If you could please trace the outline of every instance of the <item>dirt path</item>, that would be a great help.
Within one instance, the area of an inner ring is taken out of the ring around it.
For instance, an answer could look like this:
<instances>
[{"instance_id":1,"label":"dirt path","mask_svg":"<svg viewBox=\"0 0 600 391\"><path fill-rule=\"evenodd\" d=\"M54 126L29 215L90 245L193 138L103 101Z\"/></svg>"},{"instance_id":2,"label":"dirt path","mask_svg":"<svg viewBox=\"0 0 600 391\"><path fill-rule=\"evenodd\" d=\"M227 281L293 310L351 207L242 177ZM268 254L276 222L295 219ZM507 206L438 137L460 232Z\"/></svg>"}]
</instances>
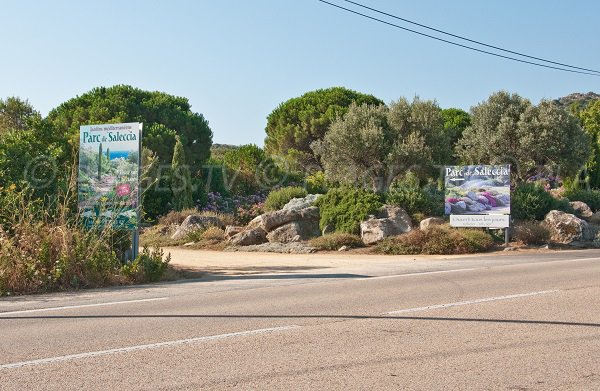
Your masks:
<instances>
[{"instance_id":1,"label":"dirt path","mask_svg":"<svg viewBox=\"0 0 600 391\"><path fill-rule=\"evenodd\" d=\"M539 257L542 253L548 253L547 258L551 259L553 254L560 254L564 255L567 251L537 250L527 250L515 252L496 252L483 254L469 255L421 256L396 256L365 254L346 252L331 252L311 254L289 254L242 252L229 252L187 249L177 247L163 248L165 253L170 253L172 258L171 264L178 268L193 271L199 271L213 275L239 275L295 273L300 274L308 274L323 273L331 274L382 275L441 270L456 268L466 268L482 264L492 266L513 263L521 258ZM581 250L572 252L581 254Z\"/></svg>"}]
</instances>

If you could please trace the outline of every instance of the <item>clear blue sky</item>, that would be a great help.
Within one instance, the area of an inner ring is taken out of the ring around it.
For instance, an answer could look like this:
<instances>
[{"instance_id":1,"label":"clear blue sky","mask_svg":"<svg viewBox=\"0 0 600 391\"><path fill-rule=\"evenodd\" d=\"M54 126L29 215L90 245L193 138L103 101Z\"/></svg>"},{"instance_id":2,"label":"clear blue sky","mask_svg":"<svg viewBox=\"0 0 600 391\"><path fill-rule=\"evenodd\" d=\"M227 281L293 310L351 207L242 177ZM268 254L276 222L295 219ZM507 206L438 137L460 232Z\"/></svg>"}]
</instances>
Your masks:
<instances>
[{"instance_id":1,"label":"clear blue sky","mask_svg":"<svg viewBox=\"0 0 600 391\"><path fill-rule=\"evenodd\" d=\"M43 115L64 101L98 86L129 84L143 89L158 90L188 98L194 111L202 113L211 124L215 142L236 144L249 143L263 144L266 117L279 103L313 89L341 86L372 94L388 102L403 96L437 100L440 106L468 109L499 89L515 92L535 102L576 92L600 91L600 78L543 69L482 55L417 36L331 8L315 0L275 0L161 1L143 0L63 1L1 0L0 25L3 31L0 68L0 97L15 96L28 99ZM483 1L479 0L429 1L358 0L363 3L415 21L517 51L588 68L600 69L600 43L597 28L600 3L596 1L522 0Z\"/></svg>"}]
</instances>

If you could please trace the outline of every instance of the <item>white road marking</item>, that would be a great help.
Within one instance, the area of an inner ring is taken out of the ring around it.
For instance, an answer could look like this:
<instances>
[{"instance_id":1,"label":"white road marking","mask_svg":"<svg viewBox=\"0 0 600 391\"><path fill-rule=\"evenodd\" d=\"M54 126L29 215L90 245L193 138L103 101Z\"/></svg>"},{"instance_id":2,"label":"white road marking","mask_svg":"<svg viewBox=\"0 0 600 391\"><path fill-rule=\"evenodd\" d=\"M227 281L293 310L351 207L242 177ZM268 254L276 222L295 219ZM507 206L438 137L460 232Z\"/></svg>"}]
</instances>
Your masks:
<instances>
[{"instance_id":1,"label":"white road marking","mask_svg":"<svg viewBox=\"0 0 600 391\"><path fill-rule=\"evenodd\" d=\"M355 279L361 281L364 280L371 280L382 279L402 277L415 276L434 274L448 273L466 271L474 270L485 269L485 267L481 268L474 268L454 269L448 270L432 271L418 272L401 274L393 275L389 275L369 277L364 277Z\"/></svg>"},{"instance_id":2,"label":"white road marking","mask_svg":"<svg viewBox=\"0 0 600 391\"><path fill-rule=\"evenodd\" d=\"M501 267L507 267L524 266L545 264L549 263L566 262L578 262L585 261L600 260L600 257L593 257L589 258L560 259L556 260L537 262L529 262L513 264L503 264L491 266L487 266L472 268L455 269L435 271L407 273L403 274L366 277L357 278L353 280L359 281L381 279L415 276L434 274L447 273L478 270L493 269Z\"/></svg>"},{"instance_id":3,"label":"white road marking","mask_svg":"<svg viewBox=\"0 0 600 391\"><path fill-rule=\"evenodd\" d=\"M406 313L425 311L429 310L453 307L487 302L494 301L525 297L540 295L557 292L560 290L547 290L543 291L533 292L510 295L477 299L465 301L450 303L434 305L424 307L420 307L405 309L394 311L388 312L382 315L392 315Z\"/></svg>"},{"instance_id":4,"label":"white road marking","mask_svg":"<svg viewBox=\"0 0 600 391\"><path fill-rule=\"evenodd\" d=\"M292 325L277 327L260 329L208 336L162 342L150 344L131 346L100 351L88 352L76 354L52 357L48 358L19 362L4 364L0 364L0 370L7 369L41 365L87 358L92 358L122 353L126 353L145 350L162 348L195 343L234 337L247 336L290 330L299 328L302 326Z\"/></svg>"},{"instance_id":5,"label":"white road marking","mask_svg":"<svg viewBox=\"0 0 600 391\"><path fill-rule=\"evenodd\" d=\"M160 297L158 298L138 299L134 300L120 301L100 303L89 304L68 306L54 307L34 309L13 311L9 312L0 312L0 317L7 315L12 315L19 314L40 312L55 311L69 309L83 308L105 306L110 306L124 304L146 302L165 300L168 298L166 297Z\"/></svg>"}]
</instances>

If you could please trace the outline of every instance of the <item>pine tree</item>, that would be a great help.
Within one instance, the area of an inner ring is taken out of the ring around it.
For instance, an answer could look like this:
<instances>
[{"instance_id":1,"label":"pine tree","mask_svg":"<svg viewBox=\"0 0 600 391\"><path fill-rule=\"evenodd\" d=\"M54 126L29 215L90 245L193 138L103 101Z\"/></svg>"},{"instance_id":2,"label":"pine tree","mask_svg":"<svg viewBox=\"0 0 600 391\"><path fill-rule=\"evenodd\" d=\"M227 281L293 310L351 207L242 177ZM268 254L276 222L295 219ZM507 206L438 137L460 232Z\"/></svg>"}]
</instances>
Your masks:
<instances>
[{"instance_id":1,"label":"pine tree","mask_svg":"<svg viewBox=\"0 0 600 391\"><path fill-rule=\"evenodd\" d=\"M171 168L171 187L173 194L173 205L174 209L180 211L184 209L191 208L193 205L192 192L192 184L189 166L186 164L183 144L178 136L176 136L176 142L173 153L173 158Z\"/></svg>"}]
</instances>

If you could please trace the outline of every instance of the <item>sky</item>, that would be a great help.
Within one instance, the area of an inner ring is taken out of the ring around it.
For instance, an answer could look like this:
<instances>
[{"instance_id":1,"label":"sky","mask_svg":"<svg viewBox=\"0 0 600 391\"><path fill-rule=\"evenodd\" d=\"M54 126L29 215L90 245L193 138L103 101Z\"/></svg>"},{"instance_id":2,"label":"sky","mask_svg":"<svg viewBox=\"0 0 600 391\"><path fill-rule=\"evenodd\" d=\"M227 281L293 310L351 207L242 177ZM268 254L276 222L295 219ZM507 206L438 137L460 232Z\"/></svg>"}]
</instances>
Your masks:
<instances>
[{"instance_id":1,"label":"sky","mask_svg":"<svg viewBox=\"0 0 600 391\"><path fill-rule=\"evenodd\" d=\"M17 96L27 100L44 115L63 102L97 87L126 84L147 90L156 90L188 98L193 111L201 113L210 123L215 143L263 145L267 115L282 102L314 89L341 86L373 95L387 102L403 97L435 99L442 108L455 107L467 110L500 89L517 93L535 102L579 92L600 92L600 77L581 75L541 68L476 53L422 37L341 11L316 0L127 0L65 1L0 0L0 23L2 27L0 73L0 97ZM459 0L451 1L357 0L364 4L423 24L515 51L586 68L600 69L600 41L597 37L597 17L600 13L600 2L593 0L568 2L557 0ZM329 0L340 5L350 6L342 0Z\"/></svg>"}]
</instances>

